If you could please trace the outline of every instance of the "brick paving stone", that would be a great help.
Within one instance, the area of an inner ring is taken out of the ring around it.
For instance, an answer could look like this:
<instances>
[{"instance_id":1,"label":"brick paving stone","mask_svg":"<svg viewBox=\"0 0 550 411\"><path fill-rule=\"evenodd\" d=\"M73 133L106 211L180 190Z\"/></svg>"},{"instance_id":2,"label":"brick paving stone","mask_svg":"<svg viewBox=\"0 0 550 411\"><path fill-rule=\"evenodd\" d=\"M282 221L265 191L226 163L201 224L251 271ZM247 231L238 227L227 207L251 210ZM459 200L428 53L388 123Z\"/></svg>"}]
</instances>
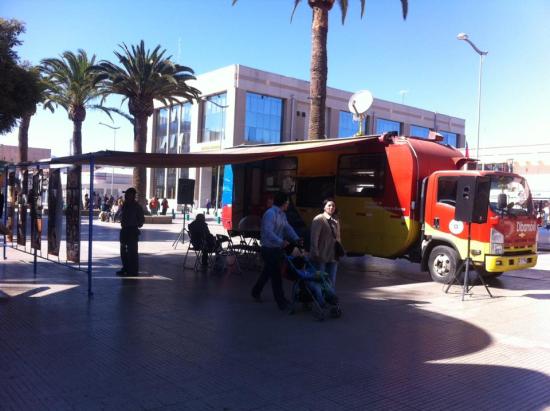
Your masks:
<instances>
[{"instance_id":1,"label":"brick paving stone","mask_svg":"<svg viewBox=\"0 0 550 411\"><path fill-rule=\"evenodd\" d=\"M0 402L2 410L127 409L168 410L334 410L345 409L462 410L466 409L535 410L550 409L550 254L540 254L540 268L505 274L490 284L497 298L489 299L482 287L476 286L462 303L460 287L453 287L450 294L443 294L443 286L430 282L414 263L368 258L344 259L340 265L337 286L344 314L339 320L315 321L309 312L283 316L275 307L269 284L263 292L264 304L253 303L249 294L258 272L244 270L240 275L221 275L182 269L182 246L173 251L171 244L182 226L146 226L141 244L142 279L120 279L113 274L119 266L117 231L114 225L99 225L94 250L96 261L93 299L86 296L86 275L48 262L40 262L38 275L34 278L30 257L8 248L8 260L0 262ZM39 297L52 286L55 292ZM291 284L285 281L287 296Z\"/></svg>"}]
</instances>

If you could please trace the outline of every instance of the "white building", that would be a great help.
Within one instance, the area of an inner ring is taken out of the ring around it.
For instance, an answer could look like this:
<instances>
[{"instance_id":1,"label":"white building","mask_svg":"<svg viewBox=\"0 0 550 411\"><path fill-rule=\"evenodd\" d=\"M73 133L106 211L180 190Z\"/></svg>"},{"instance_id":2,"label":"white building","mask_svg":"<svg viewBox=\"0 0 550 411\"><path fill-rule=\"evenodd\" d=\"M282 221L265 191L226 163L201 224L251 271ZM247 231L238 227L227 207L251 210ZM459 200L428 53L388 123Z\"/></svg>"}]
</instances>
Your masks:
<instances>
[{"instance_id":1,"label":"white building","mask_svg":"<svg viewBox=\"0 0 550 411\"><path fill-rule=\"evenodd\" d=\"M480 163L478 165L478 169L486 169L506 171L512 171L525 177L528 182L534 199L550 199L550 144L525 144L527 145L507 146L480 147L479 152ZM475 151L469 154L474 156Z\"/></svg>"},{"instance_id":2,"label":"white building","mask_svg":"<svg viewBox=\"0 0 550 411\"><path fill-rule=\"evenodd\" d=\"M214 71L199 75L193 85L201 91L203 98L199 104L186 103L169 107L158 104L149 124L148 152L177 153L209 151L244 144L274 143L307 139L309 108L309 82L239 65L232 65ZM366 134L374 134L396 130L399 134L426 137L431 128L444 136L445 142L457 147L464 147L465 120L442 114L375 98L368 112L365 126ZM184 169L153 169L148 171L148 198L154 195L169 198L171 208L175 206L178 178L195 178L195 204L203 207L209 198L214 205L217 194L218 172L218 168ZM328 88L326 103L326 132L328 138L352 136L358 131L358 123L353 121L347 105L352 92Z\"/></svg>"},{"instance_id":3,"label":"white building","mask_svg":"<svg viewBox=\"0 0 550 411\"><path fill-rule=\"evenodd\" d=\"M133 185L133 168L109 167L99 167L94 170L93 191L102 197L106 194L112 195L116 198L123 195L122 192ZM90 178L89 171L84 168L81 179L82 195L90 192Z\"/></svg>"}]
</instances>

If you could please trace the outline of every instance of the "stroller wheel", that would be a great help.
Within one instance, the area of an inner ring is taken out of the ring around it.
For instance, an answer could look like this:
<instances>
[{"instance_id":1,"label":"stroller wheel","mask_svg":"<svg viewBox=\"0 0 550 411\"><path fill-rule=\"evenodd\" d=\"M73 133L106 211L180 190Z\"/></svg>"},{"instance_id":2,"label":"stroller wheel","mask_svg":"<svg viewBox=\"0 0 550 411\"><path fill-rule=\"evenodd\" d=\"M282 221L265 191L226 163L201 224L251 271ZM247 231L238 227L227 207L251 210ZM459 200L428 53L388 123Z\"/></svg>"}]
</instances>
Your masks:
<instances>
[{"instance_id":1,"label":"stroller wheel","mask_svg":"<svg viewBox=\"0 0 550 411\"><path fill-rule=\"evenodd\" d=\"M336 318L337 318L341 317L342 313L342 311L340 307L339 306L335 306L330 309L330 313L331 317Z\"/></svg>"},{"instance_id":2,"label":"stroller wheel","mask_svg":"<svg viewBox=\"0 0 550 411\"><path fill-rule=\"evenodd\" d=\"M313 311L313 315L316 319L320 321L324 321L325 317L326 317L325 312L323 308L317 306Z\"/></svg>"}]
</instances>

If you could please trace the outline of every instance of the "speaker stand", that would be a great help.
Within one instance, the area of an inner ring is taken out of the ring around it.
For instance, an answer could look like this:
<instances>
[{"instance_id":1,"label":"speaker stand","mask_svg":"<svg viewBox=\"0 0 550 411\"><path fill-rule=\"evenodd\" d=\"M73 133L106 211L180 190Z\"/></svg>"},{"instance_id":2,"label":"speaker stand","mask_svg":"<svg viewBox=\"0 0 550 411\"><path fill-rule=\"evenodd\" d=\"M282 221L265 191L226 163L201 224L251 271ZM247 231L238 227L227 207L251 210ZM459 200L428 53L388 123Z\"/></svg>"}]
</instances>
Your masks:
<instances>
[{"instance_id":1,"label":"speaker stand","mask_svg":"<svg viewBox=\"0 0 550 411\"><path fill-rule=\"evenodd\" d=\"M471 222L468 222L467 254L466 258L456 270L452 278L449 282L445 291L447 294L450 288L457 280L458 273L462 272L462 267L465 265L464 279L462 291L462 301L464 301L464 296L470 293L475 284L469 285L469 278L470 266L473 266L470 256L471 244ZM485 288L490 297L493 298L488 286L481 274L475 270L473 270L475 274L479 279Z\"/></svg>"},{"instance_id":2,"label":"speaker stand","mask_svg":"<svg viewBox=\"0 0 550 411\"><path fill-rule=\"evenodd\" d=\"M173 243L172 246L175 250L176 249L179 242L184 242L185 229L185 225L187 209L187 205L185 203L184 205L183 222L183 226L176 239Z\"/></svg>"}]
</instances>

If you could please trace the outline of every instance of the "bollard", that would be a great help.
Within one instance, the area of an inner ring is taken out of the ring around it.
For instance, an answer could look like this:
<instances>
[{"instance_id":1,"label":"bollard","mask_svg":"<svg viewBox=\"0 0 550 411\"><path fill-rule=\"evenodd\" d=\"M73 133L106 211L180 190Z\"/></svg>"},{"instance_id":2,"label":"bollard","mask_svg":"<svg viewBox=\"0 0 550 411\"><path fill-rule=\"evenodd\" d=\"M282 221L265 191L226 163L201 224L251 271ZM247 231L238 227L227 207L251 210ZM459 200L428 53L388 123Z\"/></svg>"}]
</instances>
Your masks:
<instances>
[{"instance_id":1,"label":"bollard","mask_svg":"<svg viewBox=\"0 0 550 411\"><path fill-rule=\"evenodd\" d=\"M188 214L186 214L186 218L188 222L190 219L190 215Z\"/></svg>"},{"instance_id":2,"label":"bollard","mask_svg":"<svg viewBox=\"0 0 550 411\"><path fill-rule=\"evenodd\" d=\"M221 222L221 217L219 214L217 217L217 223L220 224Z\"/></svg>"}]
</instances>

